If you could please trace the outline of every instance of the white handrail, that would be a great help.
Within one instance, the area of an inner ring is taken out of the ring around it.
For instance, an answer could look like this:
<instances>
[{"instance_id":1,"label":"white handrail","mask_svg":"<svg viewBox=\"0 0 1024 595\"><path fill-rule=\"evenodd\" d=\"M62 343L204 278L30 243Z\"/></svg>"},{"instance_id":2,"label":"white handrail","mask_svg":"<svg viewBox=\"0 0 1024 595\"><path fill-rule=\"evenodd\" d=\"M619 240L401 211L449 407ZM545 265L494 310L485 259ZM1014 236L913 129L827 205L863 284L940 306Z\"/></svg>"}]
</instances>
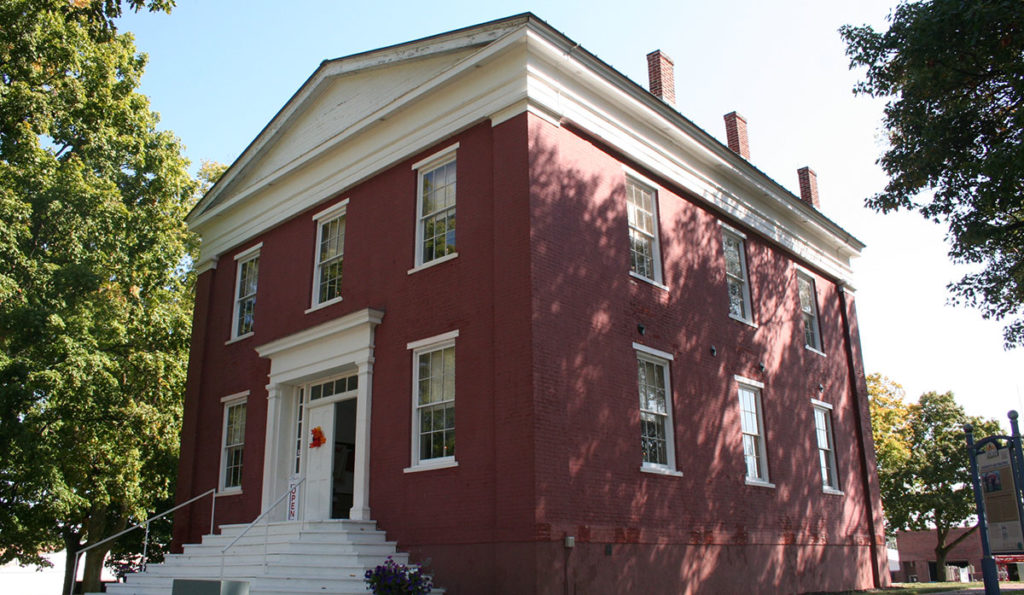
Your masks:
<instances>
[{"instance_id":1,"label":"white handrail","mask_svg":"<svg viewBox=\"0 0 1024 595\"><path fill-rule=\"evenodd\" d=\"M221 579L223 579L224 569L224 554L252 529L259 521L263 519L281 503L287 496L295 491L304 482L306 478L302 477L299 481L292 485L283 493L266 509L255 519L247 525L239 535L230 543L221 550ZM263 541L264 551L264 559L263 564L265 573L267 566L267 537L269 533L269 523L267 523L265 537Z\"/></svg>"},{"instance_id":2,"label":"white handrail","mask_svg":"<svg viewBox=\"0 0 1024 595\"><path fill-rule=\"evenodd\" d=\"M147 563L149 528L149 524L154 521L209 495L216 493L216 489L211 489L166 511L147 519L142 523L137 524L116 534L76 551L74 569L68 595L73 595L74 588L77 580L78 570L81 555L96 547L113 540L138 528L145 527L146 532L143 551L142 566L144 570ZM210 533L212 534L214 529L215 507L216 500L214 496L211 500L211 521Z\"/></svg>"}]
</instances>

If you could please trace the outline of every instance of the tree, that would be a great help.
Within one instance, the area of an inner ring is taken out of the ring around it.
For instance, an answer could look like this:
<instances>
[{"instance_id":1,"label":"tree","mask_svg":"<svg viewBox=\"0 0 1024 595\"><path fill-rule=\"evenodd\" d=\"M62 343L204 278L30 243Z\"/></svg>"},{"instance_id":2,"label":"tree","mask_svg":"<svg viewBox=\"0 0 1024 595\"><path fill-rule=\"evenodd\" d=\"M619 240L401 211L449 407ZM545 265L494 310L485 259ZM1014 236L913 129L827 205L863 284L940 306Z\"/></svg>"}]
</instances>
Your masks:
<instances>
[{"instance_id":1,"label":"tree","mask_svg":"<svg viewBox=\"0 0 1024 595\"><path fill-rule=\"evenodd\" d=\"M840 28L852 68L866 67L866 78L854 88L855 93L888 98L883 120L890 145L878 162L890 178L884 190L865 201L870 208L885 213L901 209L915 210L931 220L947 224L951 258L957 262L982 264L982 268L949 285L953 301L979 308L983 317L1006 321L1004 340L1006 348L1024 345L1024 4L1018 0L933 0L921 2L902 2L889 16L889 29L881 33L868 26Z\"/></svg>"},{"instance_id":2,"label":"tree","mask_svg":"<svg viewBox=\"0 0 1024 595\"><path fill-rule=\"evenodd\" d=\"M187 266L196 244L183 223L195 191L177 138L156 128L157 119L146 98L136 92L146 57L137 54L131 36L117 31L113 21L122 11L120 0L0 0L0 153L0 374L0 562L45 563L40 554L64 547L68 554L64 592L73 579L70 571L78 551L147 516L154 502L169 496L174 475L190 327L191 281ZM96 590L105 546L86 555L86 588ZM170 10L171 0L124 0L128 9Z\"/></svg>"},{"instance_id":3,"label":"tree","mask_svg":"<svg viewBox=\"0 0 1024 595\"><path fill-rule=\"evenodd\" d=\"M997 421L968 416L949 391L942 394L931 392L923 394L916 403L905 404L903 387L880 374L871 374L868 379L873 438L876 448L880 488L888 531L935 529L937 537L935 551L937 568L944 569L947 553L978 529L976 525L957 538L949 540L951 530L971 521L976 514L963 425L972 422L978 437L1002 433Z\"/></svg>"}]
</instances>

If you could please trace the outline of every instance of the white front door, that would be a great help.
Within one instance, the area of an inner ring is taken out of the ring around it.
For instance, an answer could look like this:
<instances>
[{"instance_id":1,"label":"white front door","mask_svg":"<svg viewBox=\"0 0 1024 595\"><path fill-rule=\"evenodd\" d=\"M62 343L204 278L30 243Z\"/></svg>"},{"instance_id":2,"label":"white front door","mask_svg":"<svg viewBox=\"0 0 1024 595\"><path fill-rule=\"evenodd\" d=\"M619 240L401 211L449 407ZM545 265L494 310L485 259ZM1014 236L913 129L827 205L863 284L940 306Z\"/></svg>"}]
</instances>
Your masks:
<instances>
[{"instance_id":1,"label":"white front door","mask_svg":"<svg viewBox=\"0 0 1024 595\"><path fill-rule=\"evenodd\" d=\"M307 444L305 449L306 455L305 467L306 473L305 492L305 502L303 518L310 520L321 520L331 518L331 506L333 455L335 438L334 417L334 403L310 405L308 411L308 430L304 433Z\"/></svg>"}]
</instances>

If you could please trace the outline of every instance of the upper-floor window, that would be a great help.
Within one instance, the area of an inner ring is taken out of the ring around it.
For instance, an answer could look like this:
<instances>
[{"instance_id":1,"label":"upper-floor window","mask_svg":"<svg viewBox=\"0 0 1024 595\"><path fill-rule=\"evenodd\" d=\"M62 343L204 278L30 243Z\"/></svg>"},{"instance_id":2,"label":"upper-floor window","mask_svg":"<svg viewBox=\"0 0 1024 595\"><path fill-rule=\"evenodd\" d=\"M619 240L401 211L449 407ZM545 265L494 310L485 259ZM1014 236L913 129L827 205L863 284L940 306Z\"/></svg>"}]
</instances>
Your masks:
<instances>
[{"instance_id":1,"label":"upper-floor window","mask_svg":"<svg viewBox=\"0 0 1024 595\"><path fill-rule=\"evenodd\" d=\"M344 251L348 199L312 217L317 223L317 237L314 273L313 298L313 306L331 303L341 299L341 285L343 276Z\"/></svg>"},{"instance_id":2,"label":"upper-floor window","mask_svg":"<svg viewBox=\"0 0 1024 595\"><path fill-rule=\"evenodd\" d=\"M816 439L823 489L827 491L839 491L839 486L831 413L832 406L823 402L812 400L813 406Z\"/></svg>"},{"instance_id":3,"label":"upper-floor window","mask_svg":"<svg viewBox=\"0 0 1024 595\"><path fill-rule=\"evenodd\" d=\"M814 280L808 275L799 271L797 275L799 296L803 323L805 346L819 352L823 352L819 323L815 284Z\"/></svg>"},{"instance_id":4,"label":"upper-floor window","mask_svg":"<svg viewBox=\"0 0 1024 595\"><path fill-rule=\"evenodd\" d=\"M740 409L742 442L747 483L768 484L769 480L760 383L744 380L739 385L738 393Z\"/></svg>"},{"instance_id":5,"label":"upper-floor window","mask_svg":"<svg viewBox=\"0 0 1024 595\"><path fill-rule=\"evenodd\" d=\"M672 418L672 396L669 371L669 362L672 358L671 354L660 352L638 344L634 344L637 354L639 406L640 412L642 468L663 471L675 471L674 438Z\"/></svg>"},{"instance_id":6,"label":"upper-floor window","mask_svg":"<svg viewBox=\"0 0 1024 595\"><path fill-rule=\"evenodd\" d=\"M235 259L237 263L236 284L231 338L236 339L250 335L254 331L256 296L257 290L260 250L263 244L261 243L236 255Z\"/></svg>"},{"instance_id":7,"label":"upper-floor window","mask_svg":"<svg viewBox=\"0 0 1024 595\"><path fill-rule=\"evenodd\" d=\"M725 258L727 283L728 287L729 311L731 317L747 322L752 322L751 302L747 266L745 255L745 240L742 234L727 228L723 227L723 249Z\"/></svg>"},{"instance_id":8,"label":"upper-floor window","mask_svg":"<svg viewBox=\"0 0 1024 595\"><path fill-rule=\"evenodd\" d=\"M221 490L240 490L242 485L242 476L246 419L247 393L243 393L239 398L232 398L224 404L224 420L222 440L221 478L220 486Z\"/></svg>"},{"instance_id":9,"label":"upper-floor window","mask_svg":"<svg viewBox=\"0 0 1024 595\"><path fill-rule=\"evenodd\" d=\"M630 270L632 274L657 284L661 283L661 273L660 250L658 231L657 195L654 189L628 176L626 182L626 200L630 247Z\"/></svg>"},{"instance_id":10,"label":"upper-floor window","mask_svg":"<svg viewBox=\"0 0 1024 595\"><path fill-rule=\"evenodd\" d=\"M413 350L413 467L429 467L450 466L455 464L456 444L456 386L455 381L456 365L455 341L458 331L448 333L408 344L409 349Z\"/></svg>"},{"instance_id":11,"label":"upper-floor window","mask_svg":"<svg viewBox=\"0 0 1024 595\"><path fill-rule=\"evenodd\" d=\"M458 143L414 165L418 173L417 204L417 232L416 265L421 266L457 255L456 248L456 151Z\"/></svg>"}]
</instances>

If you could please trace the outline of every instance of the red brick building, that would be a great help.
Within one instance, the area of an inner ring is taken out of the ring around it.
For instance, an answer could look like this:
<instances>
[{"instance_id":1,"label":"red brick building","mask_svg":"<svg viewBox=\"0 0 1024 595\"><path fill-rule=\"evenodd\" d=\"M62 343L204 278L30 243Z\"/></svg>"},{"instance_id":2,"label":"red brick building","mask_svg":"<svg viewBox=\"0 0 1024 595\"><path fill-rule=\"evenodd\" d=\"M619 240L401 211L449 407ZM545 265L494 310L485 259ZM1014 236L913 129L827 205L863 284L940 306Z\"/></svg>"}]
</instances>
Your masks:
<instances>
[{"instance_id":1,"label":"red brick building","mask_svg":"<svg viewBox=\"0 0 1024 595\"><path fill-rule=\"evenodd\" d=\"M749 163L745 120L730 113L728 147L697 127L672 107L671 60L651 54L652 95L531 14L527 14L323 63L191 213L189 222L202 238L178 490L179 502L216 487L216 525L250 522L302 479L303 483L268 515L276 523L347 519L373 521L415 561L430 560L435 580L450 593L723 593L754 589L787 592L863 589L887 582L885 551L850 266L863 245L819 212L813 171L802 169L802 201ZM209 510L194 505L176 519L177 543L197 542L210 527Z\"/></svg>"},{"instance_id":2,"label":"red brick building","mask_svg":"<svg viewBox=\"0 0 1024 595\"><path fill-rule=\"evenodd\" d=\"M900 570L892 574L895 581L902 582L926 582L946 580L946 576L938 571L936 564L936 556L934 551L937 541L936 531L897 531L897 546L899 553ZM973 566L975 573L980 576L982 552L977 530L971 535L961 542L947 554L946 561L947 566ZM947 540L952 541L960 537L967 529L951 529Z\"/></svg>"}]
</instances>

